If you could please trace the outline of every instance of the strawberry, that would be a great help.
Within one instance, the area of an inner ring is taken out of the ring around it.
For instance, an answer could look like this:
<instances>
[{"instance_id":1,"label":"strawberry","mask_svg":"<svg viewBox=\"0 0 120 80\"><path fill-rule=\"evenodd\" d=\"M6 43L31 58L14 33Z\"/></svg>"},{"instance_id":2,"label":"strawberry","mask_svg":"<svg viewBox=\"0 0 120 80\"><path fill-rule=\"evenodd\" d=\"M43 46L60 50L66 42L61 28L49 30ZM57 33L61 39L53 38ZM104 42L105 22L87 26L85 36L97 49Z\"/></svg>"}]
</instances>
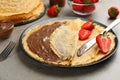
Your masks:
<instances>
[{"instance_id":1,"label":"strawberry","mask_svg":"<svg viewBox=\"0 0 120 80\"><path fill-rule=\"evenodd\" d=\"M73 0L74 3L80 3L81 5L82 1L80 0Z\"/></svg>"},{"instance_id":2,"label":"strawberry","mask_svg":"<svg viewBox=\"0 0 120 80\"><path fill-rule=\"evenodd\" d=\"M78 11L82 11L82 6L74 5L73 6L73 10Z\"/></svg>"},{"instance_id":3,"label":"strawberry","mask_svg":"<svg viewBox=\"0 0 120 80\"><path fill-rule=\"evenodd\" d=\"M90 30L94 29L95 24L93 20L88 20L88 21L84 23L81 27L83 29Z\"/></svg>"},{"instance_id":4,"label":"strawberry","mask_svg":"<svg viewBox=\"0 0 120 80\"><path fill-rule=\"evenodd\" d=\"M98 0L92 0L92 3L96 3L100 1Z\"/></svg>"},{"instance_id":5,"label":"strawberry","mask_svg":"<svg viewBox=\"0 0 120 80\"><path fill-rule=\"evenodd\" d=\"M91 34L91 31L89 30L81 29L79 32L79 40L84 40L88 38Z\"/></svg>"},{"instance_id":6,"label":"strawberry","mask_svg":"<svg viewBox=\"0 0 120 80\"><path fill-rule=\"evenodd\" d=\"M60 7L59 9L58 5L54 5L52 6L47 10L47 14L52 17L54 17L58 16L59 11L60 13Z\"/></svg>"},{"instance_id":7,"label":"strawberry","mask_svg":"<svg viewBox=\"0 0 120 80\"><path fill-rule=\"evenodd\" d=\"M110 18L114 19L115 18L119 15L119 11L117 7L113 6L108 9L108 14L110 17Z\"/></svg>"},{"instance_id":8,"label":"strawberry","mask_svg":"<svg viewBox=\"0 0 120 80\"><path fill-rule=\"evenodd\" d=\"M72 8L73 6L73 10L78 11L82 11L82 7L84 6L78 5L73 5ZM84 4L79 0L73 0L73 2L79 4Z\"/></svg>"},{"instance_id":9,"label":"strawberry","mask_svg":"<svg viewBox=\"0 0 120 80\"><path fill-rule=\"evenodd\" d=\"M95 10L95 5L93 3L92 5L88 5L83 7L83 12L87 13L91 12Z\"/></svg>"},{"instance_id":10,"label":"strawberry","mask_svg":"<svg viewBox=\"0 0 120 80\"><path fill-rule=\"evenodd\" d=\"M106 34L106 32L104 32L104 33L99 35L96 37L96 41L98 45L98 47L99 47L101 52L105 54L108 52L111 44L111 40Z\"/></svg>"}]
</instances>

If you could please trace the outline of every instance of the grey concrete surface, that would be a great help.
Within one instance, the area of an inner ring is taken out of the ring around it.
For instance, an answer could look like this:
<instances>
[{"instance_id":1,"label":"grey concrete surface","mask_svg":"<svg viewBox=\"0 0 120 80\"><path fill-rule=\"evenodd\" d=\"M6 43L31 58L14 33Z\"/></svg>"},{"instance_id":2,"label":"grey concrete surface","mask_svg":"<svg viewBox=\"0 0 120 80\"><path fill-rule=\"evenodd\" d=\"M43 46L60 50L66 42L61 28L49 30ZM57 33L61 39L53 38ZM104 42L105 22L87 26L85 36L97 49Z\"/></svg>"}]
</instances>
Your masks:
<instances>
[{"instance_id":1,"label":"grey concrete surface","mask_svg":"<svg viewBox=\"0 0 120 80\"><path fill-rule=\"evenodd\" d=\"M4 40L0 40L0 52L3 50L10 40L12 40L16 42L17 44L15 48L6 60L0 62L0 80L120 80L120 59L120 47L118 47L117 52L112 57L105 61L99 64L92 66L81 68L75 68L71 69L71 68L66 69L62 68L48 67L42 65L29 57L24 53L20 47L19 42L19 38L22 32L31 25L36 23L50 18L45 14L42 18L38 20L28 24L19 26L15 28L12 34L9 39ZM67 3L66 4L64 8L62 10L58 17L66 17L66 16L83 18L88 19L93 19L102 23L106 25L108 25L114 20L110 20L107 13L107 9L112 6L117 6L120 10L120 1L118 0L100 0L102 1L95 6L97 6L96 10L92 15L86 16L80 16L73 13L69 7ZM113 29L113 30L116 34L119 40L118 46L119 44L120 46L120 24ZM49 5L49 0L44 0L44 4L45 4L47 8ZM120 16L117 17L120 18Z\"/></svg>"}]
</instances>

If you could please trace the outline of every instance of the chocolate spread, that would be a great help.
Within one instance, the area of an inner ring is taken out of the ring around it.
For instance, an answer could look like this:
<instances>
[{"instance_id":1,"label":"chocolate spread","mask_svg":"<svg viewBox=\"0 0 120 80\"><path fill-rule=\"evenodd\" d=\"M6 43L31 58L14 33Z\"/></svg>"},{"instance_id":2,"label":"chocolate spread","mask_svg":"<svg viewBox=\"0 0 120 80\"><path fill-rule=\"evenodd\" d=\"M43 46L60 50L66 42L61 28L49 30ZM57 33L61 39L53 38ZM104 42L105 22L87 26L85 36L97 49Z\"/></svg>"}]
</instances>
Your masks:
<instances>
[{"instance_id":1,"label":"chocolate spread","mask_svg":"<svg viewBox=\"0 0 120 80\"><path fill-rule=\"evenodd\" d=\"M59 26L63 23L57 22L51 25L46 25L42 27L42 28L35 32L30 35L27 40L28 46L31 51L36 54L40 57L44 59L46 61L60 62L61 61L58 56L54 54L54 53L50 47L50 43L49 38L51 34L56 28L61 27Z\"/></svg>"}]
</instances>

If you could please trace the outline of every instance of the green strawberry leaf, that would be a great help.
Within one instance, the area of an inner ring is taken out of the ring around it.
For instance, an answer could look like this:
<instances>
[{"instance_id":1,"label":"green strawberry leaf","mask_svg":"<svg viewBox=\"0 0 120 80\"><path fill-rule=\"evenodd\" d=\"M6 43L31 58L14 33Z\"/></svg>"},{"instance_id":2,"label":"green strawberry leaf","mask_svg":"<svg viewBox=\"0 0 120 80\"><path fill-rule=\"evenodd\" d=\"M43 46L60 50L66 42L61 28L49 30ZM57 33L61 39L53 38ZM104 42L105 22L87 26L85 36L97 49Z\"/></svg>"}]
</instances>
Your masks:
<instances>
[{"instance_id":1,"label":"green strawberry leaf","mask_svg":"<svg viewBox=\"0 0 120 80\"><path fill-rule=\"evenodd\" d=\"M107 36L107 32L105 30L102 35L105 37Z\"/></svg>"},{"instance_id":2,"label":"green strawberry leaf","mask_svg":"<svg viewBox=\"0 0 120 80\"><path fill-rule=\"evenodd\" d=\"M112 9L111 7L110 14L112 17L116 16L117 13L115 9L113 7Z\"/></svg>"},{"instance_id":3,"label":"green strawberry leaf","mask_svg":"<svg viewBox=\"0 0 120 80\"><path fill-rule=\"evenodd\" d=\"M91 4L91 0L86 0L85 3L87 4Z\"/></svg>"},{"instance_id":4,"label":"green strawberry leaf","mask_svg":"<svg viewBox=\"0 0 120 80\"><path fill-rule=\"evenodd\" d=\"M57 7L56 9L56 13L60 13L61 9L62 8Z\"/></svg>"}]
</instances>

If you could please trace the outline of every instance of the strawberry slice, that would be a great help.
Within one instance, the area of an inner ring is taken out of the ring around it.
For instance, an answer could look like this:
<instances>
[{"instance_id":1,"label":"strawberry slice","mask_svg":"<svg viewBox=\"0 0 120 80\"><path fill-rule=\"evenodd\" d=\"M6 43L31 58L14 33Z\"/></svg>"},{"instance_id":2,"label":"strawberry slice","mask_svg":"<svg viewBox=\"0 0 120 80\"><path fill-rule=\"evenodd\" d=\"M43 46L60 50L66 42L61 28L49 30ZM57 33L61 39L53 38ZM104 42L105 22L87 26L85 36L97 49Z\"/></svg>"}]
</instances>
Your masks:
<instances>
[{"instance_id":1,"label":"strawberry slice","mask_svg":"<svg viewBox=\"0 0 120 80\"><path fill-rule=\"evenodd\" d=\"M79 31L79 40L84 40L88 38L89 38L90 34L91 36L91 31L90 30L82 29Z\"/></svg>"},{"instance_id":2,"label":"strawberry slice","mask_svg":"<svg viewBox=\"0 0 120 80\"><path fill-rule=\"evenodd\" d=\"M88 5L83 7L83 12L87 13L91 12L95 10L95 5L93 3L92 5Z\"/></svg>"},{"instance_id":3,"label":"strawberry slice","mask_svg":"<svg viewBox=\"0 0 120 80\"><path fill-rule=\"evenodd\" d=\"M85 4L91 4L92 2L92 0L80 0Z\"/></svg>"},{"instance_id":4,"label":"strawberry slice","mask_svg":"<svg viewBox=\"0 0 120 80\"><path fill-rule=\"evenodd\" d=\"M111 43L111 41L110 37L107 36L105 31L104 33L99 35L96 37L96 41L98 45L98 47L99 47L101 52L105 54L108 53Z\"/></svg>"},{"instance_id":5,"label":"strawberry slice","mask_svg":"<svg viewBox=\"0 0 120 80\"><path fill-rule=\"evenodd\" d=\"M95 25L94 21L92 20L88 20L88 21L84 23L81 27L83 29L89 30L93 30Z\"/></svg>"},{"instance_id":6,"label":"strawberry slice","mask_svg":"<svg viewBox=\"0 0 120 80\"><path fill-rule=\"evenodd\" d=\"M108 9L108 15L111 16L109 17L113 19L116 18L119 14L119 9L117 7L113 6Z\"/></svg>"},{"instance_id":7,"label":"strawberry slice","mask_svg":"<svg viewBox=\"0 0 120 80\"><path fill-rule=\"evenodd\" d=\"M57 6L59 5L54 5L52 6L47 10L47 14L52 17L54 17L58 16L59 13L61 9Z\"/></svg>"}]
</instances>

